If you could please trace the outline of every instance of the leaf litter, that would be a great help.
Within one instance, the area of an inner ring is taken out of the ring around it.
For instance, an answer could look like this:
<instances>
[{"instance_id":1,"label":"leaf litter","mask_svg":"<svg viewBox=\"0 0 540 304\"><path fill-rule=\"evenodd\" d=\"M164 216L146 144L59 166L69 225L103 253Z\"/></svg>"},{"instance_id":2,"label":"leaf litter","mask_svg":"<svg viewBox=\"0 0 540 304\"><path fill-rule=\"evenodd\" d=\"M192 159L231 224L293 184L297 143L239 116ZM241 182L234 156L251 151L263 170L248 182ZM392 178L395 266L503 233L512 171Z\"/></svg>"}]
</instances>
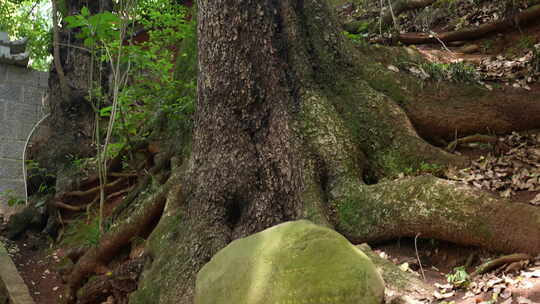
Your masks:
<instances>
[{"instance_id":1,"label":"leaf litter","mask_svg":"<svg viewBox=\"0 0 540 304\"><path fill-rule=\"evenodd\" d=\"M450 169L447 173L447 177L454 180L462 181L482 190L487 190L495 193L504 198L511 198L521 191L528 191L537 194L527 202L533 205L540 205L540 134L519 134L515 132L507 136L500 137L497 143L493 149L497 151L486 156L482 156L478 159L472 162L470 167L458 171Z\"/></svg>"}]
</instances>

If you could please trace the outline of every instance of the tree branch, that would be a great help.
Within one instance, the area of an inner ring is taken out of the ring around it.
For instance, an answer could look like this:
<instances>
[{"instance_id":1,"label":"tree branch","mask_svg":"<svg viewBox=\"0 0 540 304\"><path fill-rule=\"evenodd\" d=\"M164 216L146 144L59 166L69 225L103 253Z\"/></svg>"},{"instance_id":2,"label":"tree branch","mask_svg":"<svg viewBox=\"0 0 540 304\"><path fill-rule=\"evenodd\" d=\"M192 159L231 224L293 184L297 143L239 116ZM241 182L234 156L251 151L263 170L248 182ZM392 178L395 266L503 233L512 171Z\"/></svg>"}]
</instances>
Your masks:
<instances>
[{"instance_id":1,"label":"tree branch","mask_svg":"<svg viewBox=\"0 0 540 304\"><path fill-rule=\"evenodd\" d=\"M405 44L417 44L438 43L439 40L446 43L448 42L477 39L494 32L501 32L514 27L519 24L523 24L537 20L540 16L540 5L535 5L519 13L513 18L494 22L481 25L477 27L448 32L440 33L435 36L430 34L418 33L406 33L398 35L396 39L398 41Z\"/></svg>"}]
</instances>

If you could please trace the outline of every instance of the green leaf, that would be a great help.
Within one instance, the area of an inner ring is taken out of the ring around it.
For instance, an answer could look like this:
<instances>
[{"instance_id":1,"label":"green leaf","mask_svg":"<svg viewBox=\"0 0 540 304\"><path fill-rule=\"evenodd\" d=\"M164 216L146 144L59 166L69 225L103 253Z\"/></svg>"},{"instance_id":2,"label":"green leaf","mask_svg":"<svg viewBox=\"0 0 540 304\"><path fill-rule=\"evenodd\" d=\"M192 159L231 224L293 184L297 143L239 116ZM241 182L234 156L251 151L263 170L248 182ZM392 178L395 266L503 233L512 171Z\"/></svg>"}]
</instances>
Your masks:
<instances>
[{"instance_id":1,"label":"green leaf","mask_svg":"<svg viewBox=\"0 0 540 304\"><path fill-rule=\"evenodd\" d=\"M64 20L67 24L68 28L74 28L79 27L84 25L84 24L79 17L80 16L68 16L64 18Z\"/></svg>"},{"instance_id":2,"label":"green leaf","mask_svg":"<svg viewBox=\"0 0 540 304\"><path fill-rule=\"evenodd\" d=\"M109 117L111 113L112 109L112 106L107 106L109 107L105 107L101 109L100 109L99 113L101 117Z\"/></svg>"},{"instance_id":3,"label":"green leaf","mask_svg":"<svg viewBox=\"0 0 540 304\"><path fill-rule=\"evenodd\" d=\"M82 7L81 11L81 15L85 17L89 16L90 14L90 13L89 9L85 6L83 7Z\"/></svg>"},{"instance_id":4,"label":"green leaf","mask_svg":"<svg viewBox=\"0 0 540 304\"><path fill-rule=\"evenodd\" d=\"M88 37L84 39L84 42L83 42L86 47L92 47L95 43L95 39L91 37Z\"/></svg>"}]
</instances>

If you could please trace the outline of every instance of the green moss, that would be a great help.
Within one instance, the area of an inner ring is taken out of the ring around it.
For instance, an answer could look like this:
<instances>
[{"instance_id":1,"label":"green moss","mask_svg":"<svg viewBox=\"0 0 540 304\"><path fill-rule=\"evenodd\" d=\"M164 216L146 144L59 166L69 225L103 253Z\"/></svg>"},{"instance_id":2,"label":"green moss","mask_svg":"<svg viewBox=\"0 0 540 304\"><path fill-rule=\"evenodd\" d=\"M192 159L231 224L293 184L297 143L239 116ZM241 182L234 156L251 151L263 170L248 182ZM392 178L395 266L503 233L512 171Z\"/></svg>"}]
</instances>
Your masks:
<instances>
[{"instance_id":1,"label":"green moss","mask_svg":"<svg viewBox=\"0 0 540 304\"><path fill-rule=\"evenodd\" d=\"M296 221L278 225L248 237L234 241L218 253L200 271L197 277L195 299L195 303L203 304L208 303L216 304L235 303L239 304L294 303L350 303L377 304L382 302L384 290L384 283L369 258L353 246L342 236L330 229L315 225L307 221Z\"/></svg>"},{"instance_id":2,"label":"green moss","mask_svg":"<svg viewBox=\"0 0 540 304\"><path fill-rule=\"evenodd\" d=\"M441 175L444 167L435 163L427 163L421 158L411 155L401 155L400 151L395 149L388 149L381 152L375 160L376 166L384 171L383 175L390 178L395 178L402 174L408 176L414 175L429 174L437 176Z\"/></svg>"},{"instance_id":3,"label":"green moss","mask_svg":"<svg viewBox=\"0 0 540 304\"><path fill-rule=\"evenodd\" d=\"M454 189L455 185L437 179L431 176L418 176L413 178L405 178L389 182L382 182L376 185L356 187L351 187L348 193L335 202L336 216L337 221L336 228L352 239L364 240L383 235L415 235L416 231L410 223L415 220L420 223L434 222L438 226L444 226L463 231L475 231L478 235L478 239L484 240L493 238L487 219L483 220L483 215L477 214L478 204L489 204L484 197L480 197L467 192L463 189ZM443 236L434 231L432 237Z\"/></svg>"},{"instance_id":4,"label":"green moss","mask_svg":"<svg viewBox=\"0 0 540 304\"><path fill-rule=\"evenodd\" d=\"M180 277L185 277L182 274L183 265L187 264L187 256L181 254L183 245L177 241L185 231L182 231L183 225L181 225L183 216L179 214L164 216L157 227L156 227L148 241L147 250L154 258L151 265L147 265L143 274L143 278L140 282L137 291L130 295L130 303L146 304L147 303L161 303L160 300L178 288L177 284Z\"/></svg>"},{"instance_id":5,"label":"green moss","mask_svg":"<svg viewBox=\"0 0 540 304\"><path fill-rule=\"evenodd\" d=\"M361 168L360 160L354 157L359 153L348 129L334 108L325 97L313 94L313 95L306 94L301 113L299 114L300 126L300 131L305 137L310 144L311 150L317 155L322 158L327 167L328 175L335 179L344 176L354 176Z\"/></svg>"},{"instance_id":6,"label":"green moss","mask_svg":"<svg viewBox=\"0 0 540 304\"><path fill-rule=\"evenodd\" d=\"M346 195L344 195L344 198L335 202L337 211L339 231L343 231L346 235L367 236L377 232L378 227L381 227L381 223L388 221L386 220L388 210L379 206L376 200L366 190L366 186L361 187L351 187Z\"/></svg>"}]
</instances>

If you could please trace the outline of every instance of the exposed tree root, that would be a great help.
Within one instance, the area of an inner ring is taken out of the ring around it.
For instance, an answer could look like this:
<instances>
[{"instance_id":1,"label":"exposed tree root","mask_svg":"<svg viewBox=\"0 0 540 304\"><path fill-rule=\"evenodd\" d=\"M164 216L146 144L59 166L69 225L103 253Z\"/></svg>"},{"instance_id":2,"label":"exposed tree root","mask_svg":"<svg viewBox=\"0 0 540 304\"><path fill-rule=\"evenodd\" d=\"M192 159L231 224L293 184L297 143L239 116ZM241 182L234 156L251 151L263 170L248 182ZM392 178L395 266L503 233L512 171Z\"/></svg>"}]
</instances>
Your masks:
<instances>
[{"instance_id":1,"label":"exposed tree root","mask_svg":"<svg viewBox=\"0 0 540 304\"><path fill-rule=\"evenodd\" d=\"M151 181L151 177L149 176L143 176L137 183L123 200L120 204L120 205L115 208L112 215L111 216L111 221L113 221L117 219L123 212L138 196L149 184Z\"/></svg>"},{"instance_id":2,"label":"exposed tree root","mask_svg":"<svg viewBox=\"0 0 540 304\"><path fill-rule=\"evenodd\" d=\"M458 136L466 136L478 133L488 133L503 134L519 131L540 128L540 105L537 101L540 97L538 93L524 93L514 89L491 91L483 91L479 89L468 88L463 85L459 87L440 87L440 95L428 93L421 97L422 101L416 104L412 102L402 105L405 111L419 132L424 138L433 139L439 138L453 140L457 131ZM452 94L452 98L444 97L446 94ZM469 94L476 94L472 99Z\"/></svg>"},{"instance_id":3,"label":"exposed tree root","mask_svg":"<svg viewBox=\"0 0 540 304\"><path fill-rule=\"evenodd\" d=\"M137 289L137 283L144 264L145 258L141 258L133 259L121 264L110 274L99 276L84 286L81 290L78 304L86 304L101 303L106 301L108 297L113 296L114 302L120 304L127 303L127 295Z\"/></svg>"},{"instance_id":4,"label":"exposed tree root","mask_svg":"<svg viewBox=\"0 0 540 304\"><path fill-rule=\"evenodd\" d=\"M502 32L513 28L519 25L525 24L537 20L540 16L540 5L535 5L515 15L515 17L511 19L506 19L485 24L476 27L449 32L439 33L434 35L421 33L409 33L399 34L395 39L399 42L406 44L421 44L432 43L460 41L477 39L495 32Z\"/></svg>"},{"instance_id":5,"label":"exposed tree root","mask_svg":"<svg viewBox=\"0 0 540 304\"><path fill-rule=\"evenodd\" d=\"M75 264L88 250L89 248L85 246L81 246L81 247L72 248L66 252L65 256L69 259Z\"/></svg>"},{"instance_id":6,"label":"exposed tree root","mask_svg":"<svg viewBox=\"0 0 540 304\"><path fill-rule=\"evenodd\" d=\"M52 205L53 204L56 207L67 210L76 212L86 210L87 208L90 204L87 204L75 206L67 204L66 204L60 201L53 201Z\"/></svg>"},{"instance_id":7,"label":"exposed tree root","mask_svg":"<svg viewBox=\"0 0 540 304\"><path fill-rule=\"evenodd\" d=\"M399 77L393 72L383 67L389 64L398 65L408 61L420 64L425 62L421 54L411 48L361 47L359 49L364 56L356 59L364 65L361 71L369 86L386 95L398 103L420 136L428 141L437 142L442 139L448 142L456 139L456 132L458 137L478 134L503 134L540 128L540 102L540 94L534 91L526 92L521 89L507 88L490 91L473 84L440 82L427 82L406 73L399 73ZM383 65L369 61L362 58L377 58Z\"/></svg>"},{"instance_id":8,"label":"exposed tree root","mask_svg":"<svg viewBox=\"0 0 540 304\"><path fill-rule=\"evenodd\" d=\"M111 199L129 192L133 190L135 186L130 186L130 187L120 190L116 192L114 192L108 195L107 196L106 201L111 200Z\"/></svg>"},{"instance_id":9,"label":"exposed tree root","mask_svg":"<svg viewBox=\"0 0 540 304\"><path fill-rule=\"evenodd\" d=\"M136 172L109 172L108 175L110 177L137 177L139 174Z\"/></svg>"},{"instance_id":10,"label":"exposed tree root","mask_svg":"<svg viewBox=\"0 0 540 304\"><path fill-rule=\"evenodd\" d=\"M63 198L70 197L84 197L99 193L100 187L98 186L84 191L79 190L75 191L67 192L62 195ZM117 186L123 182L125 182L128 180L125 178L120 178L105 185L104 184L105 191L106 191Z\"/></svg>"},{"instance_id":11,"label":"exposed tree root","mask_svg":"<svg viewBox=\"0 0 540 304\"><path fill-rule=\"evenodd\" d=\"M71 211L79 212L80 211L86 210L99 200L99 196L96 196L90 203L76 206L67 204L57 200L52 202L55 207ZM129 192L135 187L133 186L127 188L110 194L106 196L106 201L108 201L116 197Z\"/></svg>"},{"instance_id":12,"label":"exposed tree root","mask_svg":"<svg viewBox=\"0 0 540 304\"><path fill-rule=\"evenodd\" d=\"M493 260L487 262L477 267L477 269L470 276L473 277L483 274L505 264L526 260L530 260L533 258L527 254L521 254L517 253L519 254L514 254L503 256Z\"/></svg>"},{"instance_id":13,"label":"exposed tree root","mask_svg":"<svg viewBox=\"0 0 540 304\"><path fill-rule=\"evenodd\" d=\"M447 145L446 150L453 152L459 145L467 143L481 142L484 143L495 144L498 142L498 138L494 136L493 136L477 134L475 135L468 136L461 138L457 139L453 141L449 144Z\"/></svg>"},{"instance_id":14,"label":"exposed tree root","mask_svg":"<svg viewBox=\"0 0 540 304\"><path fill-rule=\"evenodd\" d=\"M477 246L497 251L508 252L540 253L540 241L538 234L540 223L540 208L526 204L513 203L509 200L501 199L460 183L436 178L431 176L420 176L381 183L370 186L353 186L347 189L342 196L336 196L336 229L351 239L357 241L378 241L407 236L411 237L420 233L424 237L446 240L460 244Z\"/></svg>"},{"instance_id":15,"label":"exposed tree root","mask_svg":"<svg viewBox=\"0 0 540 304\"><path fill-rule=\"evenodd\" d=\"M68 288L66 296L66 303L75 303L77 290L84 284L84 282L90 275L102 272L107 269L106 264L124 247L131 242L133 237L148 233L147 229L150 229L152 224L158 221L162 213L165 202L166 186L164 189L158 193L151 196L148 200L147 206L143 208L141 212L129 221L120 226L118 230L110 232L103 236L98 246L87 251L77 262L69 276L68 283Z\"/></svg>"}]
</instances>

